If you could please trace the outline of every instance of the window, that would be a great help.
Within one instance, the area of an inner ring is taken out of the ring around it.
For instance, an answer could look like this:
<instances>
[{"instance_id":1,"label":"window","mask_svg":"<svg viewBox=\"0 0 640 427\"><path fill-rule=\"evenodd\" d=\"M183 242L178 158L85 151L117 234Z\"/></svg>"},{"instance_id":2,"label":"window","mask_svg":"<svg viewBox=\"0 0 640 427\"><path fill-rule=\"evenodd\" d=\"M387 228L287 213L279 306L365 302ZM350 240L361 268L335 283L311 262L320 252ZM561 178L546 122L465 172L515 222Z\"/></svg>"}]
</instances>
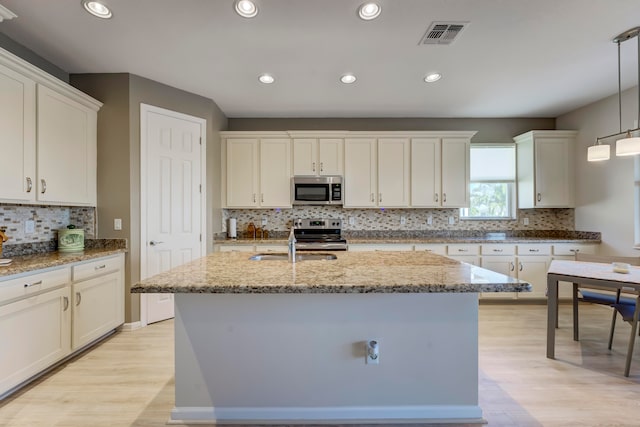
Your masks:
<instances>
[{"instance_id":1,"label":"window","mask_svg":"<svg viewBox=\"0 0 640 427\"><path fill-rule=\"evenodd\" d=\"M460 214L462 219L515 219L515 148L513 144L490 145L472 145L470 151L470 208L462 208Z\"/></svg>"}]
</instances>

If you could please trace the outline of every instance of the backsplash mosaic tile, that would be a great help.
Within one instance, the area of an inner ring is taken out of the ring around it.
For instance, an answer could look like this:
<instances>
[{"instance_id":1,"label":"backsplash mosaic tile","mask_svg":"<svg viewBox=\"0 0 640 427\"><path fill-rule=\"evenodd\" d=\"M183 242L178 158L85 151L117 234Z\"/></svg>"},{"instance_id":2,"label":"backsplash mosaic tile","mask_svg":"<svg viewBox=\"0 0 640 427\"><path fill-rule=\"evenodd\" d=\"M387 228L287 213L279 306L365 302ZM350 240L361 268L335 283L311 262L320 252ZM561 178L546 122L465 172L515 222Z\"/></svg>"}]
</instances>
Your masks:
<instances>
[{"instance_id":1,"label":"backsplash mosaic tile","mask_svg":"<svg viewBox=\"0 0 640 427\"><path fill-rule=\"evenodd\" d=\"M96 238L96 218L95 207L43 206L8 204L0 204L0 228L4 229L9 239L4 246L27 243L41 243L48 245L57 239L57 229L63 228L70 224L74 224L78 228L85 229L85 239ZM33 233L25 233L25 220L34 220L35 229Z\"/></svg>"},{"instance_id":2,"label":"backsplash mosaic tile","mask_svg":"<svg viewBox=\"0 0 640 427\"><path fill-rule=\"evenodd\" d=\"M573 231L575 226L574 209L536 209L518 210L517 219L496 221L474 220L460 220L460 209L348 209L337 207L315 206L307 206L288 209L223 209L223 231L226 232L228 218L236 218L238 235L240 238L251 221L257 227L261 227L262 221L266 221L265 229L274 237L290 229L293 218L337 218L342 220L344 233L365 231L408 231L415 230L448 231L463 230L486 231L541 230L552 230ZM528 225L524 225L524 218L528 218ZM454 224L449 223L451 216Z\"/></svg>"}]
</instances>

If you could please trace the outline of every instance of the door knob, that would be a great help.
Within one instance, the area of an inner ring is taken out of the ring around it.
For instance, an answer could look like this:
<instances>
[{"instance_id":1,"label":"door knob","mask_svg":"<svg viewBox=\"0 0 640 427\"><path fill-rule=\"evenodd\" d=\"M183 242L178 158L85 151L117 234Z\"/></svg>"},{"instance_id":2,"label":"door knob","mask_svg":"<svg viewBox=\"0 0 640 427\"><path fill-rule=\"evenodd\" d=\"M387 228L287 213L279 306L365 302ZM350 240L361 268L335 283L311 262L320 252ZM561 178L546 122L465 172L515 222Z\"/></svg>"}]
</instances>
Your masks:
<instances>
[{"instance_id":1,"label":"door knob","mask_svg":"<svg viewBox=\"0 0 640 427\"><path fill-rule=\"evenodd\" d=\"M149 243L150 246L155 246L163 243L165 242L159 241L157 241L151 240Z\"/></svg>"}]
</instances>

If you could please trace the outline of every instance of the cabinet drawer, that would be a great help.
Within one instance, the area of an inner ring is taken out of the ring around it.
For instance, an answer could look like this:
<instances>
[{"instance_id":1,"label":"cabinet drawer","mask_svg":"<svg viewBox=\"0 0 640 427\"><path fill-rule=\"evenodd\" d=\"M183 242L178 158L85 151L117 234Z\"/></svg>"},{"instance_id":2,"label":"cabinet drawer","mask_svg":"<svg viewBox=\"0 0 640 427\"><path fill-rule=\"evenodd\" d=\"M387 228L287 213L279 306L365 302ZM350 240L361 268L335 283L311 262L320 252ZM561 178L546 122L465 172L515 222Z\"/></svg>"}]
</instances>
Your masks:
<instances>
[{"instance_id":1,"label":"cabinet drawer","mask_svg":"<svg viewBox=\"0 0 640 427\"><path fill-rule=\"evenodd\" d=\"M481 249L482 255L486 256L497 255L497 256L502 255L514 255L516 251L516 246L511 244L482 244Z\"/></svg>"},{"instance_id":2,"label":"cabinet drawer","mask_svg":"<svg viewBox=\"0 0 640 427\"><path fill-rule=\"evenodd\" d=\"M448 255L452 256L469 255L478 255L480 252L480 246L478 245L456 244L448 245Z\"/></svg>"},{"instance_id":3,"label":"cabinet drawer","mask_svg":"<svg viewBox=\"0 0 640 427\"><path fill-rule=\"evenodd\" d=\"M413 245L403 244L349 244L348 251L354 252L371 251L413 251Z\"/></svg>"},{"instance_id":4,"label":"cabinet drawer","mask_svg":"<svg viewBox=\"0 0 640 427\"><path fill-rule=\"evenodd\" d=\"M518 255L551 255L551 245L543 244L517 244L517 251Z\"/></svg>"},{"instance_id":5,"label":"cabinet drawer","mask_svg":"<svg viewBox=\"0 0 640 427\"><path fill-rule=\"evenodd\" d=\"M87 278L108 273L109 272L115 271L121 268L121 264L120 257L111 257L107 258L102 258L79 265L73 266L73 281L75 282L87 279Z\"/></svg>"},{"instance_id":6,"label":"cabinet drawer","mask_svg":"<svg viewBox=\"0 0 640 427\"><path fill-rule=\"evenodd\" d=\"M593 244L575 244L566 243L562 244L553 244L553 251L554 255L574 255L578 252L588 254L595 254L596 252L597 245Z\"/></svg>"},{"instance_id":7,"label":"cabinet drawer","mask_svg":"<svg viewBox=\"0 0 640 427\"><path fill-rule=\"evenodd\" d=\"M256 245L255 247L255 251L258 252L288 252L288 246L286 245Z\"/></svg>"},{"instance_id":8,"label":"cabinet drawer","mask_svg":"<svg viewBox=\"0 0 640 427\"><path fill-rule=\"evenodd\" d=\"M39 293L46 290L65 285L70 282L71 275L69 267L65 267L54 270L23 276L18 278L0 281L0 304L4 304L18 299Z\"/></svg>"},{"instance_id":9,"label":"cabinet drawer","mask_svg":"<svg viewBox=\"0 0 640 427\"><path fill-rule=\"evenodd\" d=\"M434 254L443 255L443 256L447 254L447 246L443 244L416 244L414 247L415 251L422 251L429 252Z\"/></svg>"},{"instance_id":10,"label":"cabinet drawer","mask_svg":"<svg viewBox=\"0 0 640 427\"><path fill-rule=\"evenodd\" d=\"M222 252L254 252L255 250L255 246L253 245L220 245L219 247L219 251Z\"/></svg>"}]
</instances>

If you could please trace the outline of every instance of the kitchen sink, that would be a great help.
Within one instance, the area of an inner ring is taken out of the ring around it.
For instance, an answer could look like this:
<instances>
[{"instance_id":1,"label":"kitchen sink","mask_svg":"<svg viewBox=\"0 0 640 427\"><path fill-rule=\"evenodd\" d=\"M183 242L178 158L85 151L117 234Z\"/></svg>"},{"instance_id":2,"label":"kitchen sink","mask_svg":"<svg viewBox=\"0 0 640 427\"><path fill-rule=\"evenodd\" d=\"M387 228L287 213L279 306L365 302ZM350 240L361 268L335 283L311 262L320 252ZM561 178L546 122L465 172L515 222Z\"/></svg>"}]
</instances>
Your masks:
<instances>
[{"instance_id":1,"label":"kitchen sink","mask_svg":"<svg viewBox=\"0 0 640 427\"><path fill-rule=\"evenodd\" d=\"M327 253L296 253L296 261L319 260L336 260L337 256L333 254ZM261 253L252 256L248 259L253 261L276 260L288 260L288 253Z\"/></svg>"}]
</instances>

